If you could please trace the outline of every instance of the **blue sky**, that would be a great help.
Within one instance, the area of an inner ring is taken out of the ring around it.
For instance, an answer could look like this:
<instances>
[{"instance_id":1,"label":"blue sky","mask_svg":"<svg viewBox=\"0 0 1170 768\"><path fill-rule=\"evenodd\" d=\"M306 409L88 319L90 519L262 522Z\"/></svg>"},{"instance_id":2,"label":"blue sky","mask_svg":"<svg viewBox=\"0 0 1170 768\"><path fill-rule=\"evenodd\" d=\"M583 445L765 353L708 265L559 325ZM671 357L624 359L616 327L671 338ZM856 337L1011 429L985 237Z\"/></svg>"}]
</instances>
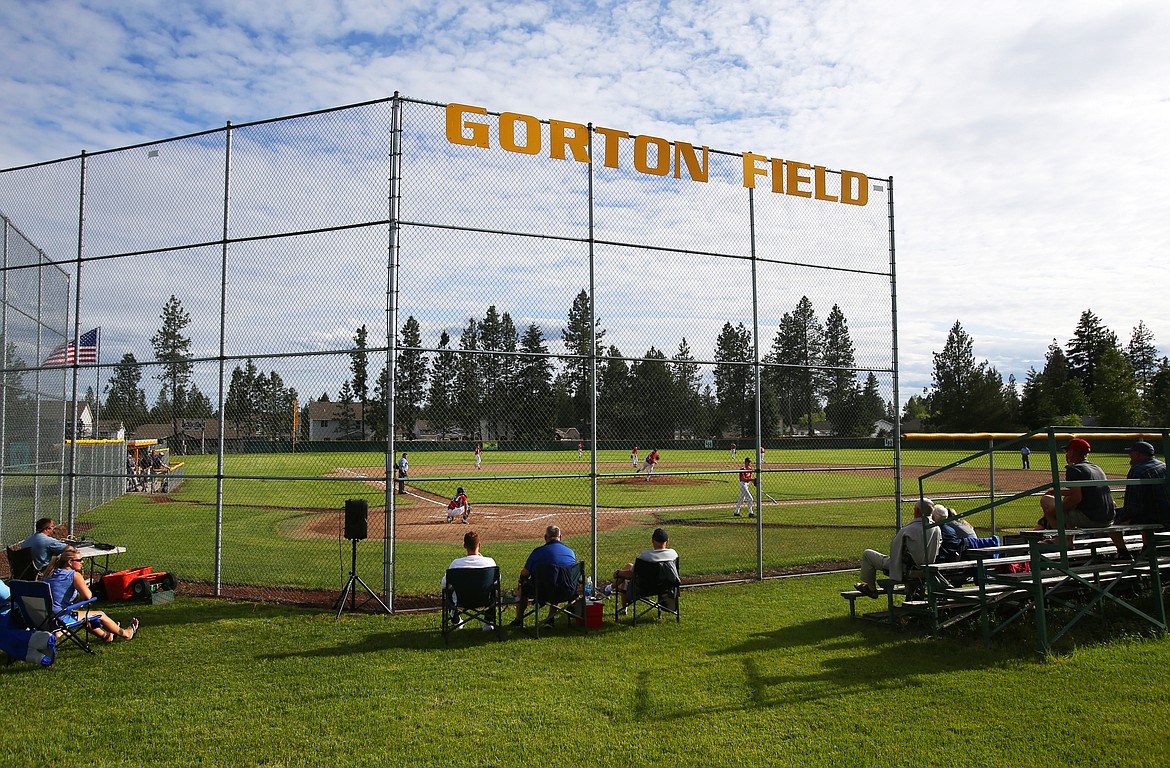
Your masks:
<instances>
[{"instance_id":1,"label":"blue sky","mask_svg":"<svg viewBox=\"0 0 1170 768\"><path fill-rule=\"evenodd\" d=\"M1170 354L1170 279L1161 261L1170 251L1170 45L1170 4L1156 0L1101 2L792 2L781 0L553 3L497 2L153 2L1 1L5 19L0 39L0 168L244 122L388 96L392 93L603 125L726 149L811 159L829 166L895 177L902 398L930 383L931 359L957 319L975 339L975 356L1022 380L1029 366L1038 366L1050 341L1067 342L1083 309L1091 309L1125 341L1140 319L1151 329L1164 354Z\"/></svg>"}]
</instances>

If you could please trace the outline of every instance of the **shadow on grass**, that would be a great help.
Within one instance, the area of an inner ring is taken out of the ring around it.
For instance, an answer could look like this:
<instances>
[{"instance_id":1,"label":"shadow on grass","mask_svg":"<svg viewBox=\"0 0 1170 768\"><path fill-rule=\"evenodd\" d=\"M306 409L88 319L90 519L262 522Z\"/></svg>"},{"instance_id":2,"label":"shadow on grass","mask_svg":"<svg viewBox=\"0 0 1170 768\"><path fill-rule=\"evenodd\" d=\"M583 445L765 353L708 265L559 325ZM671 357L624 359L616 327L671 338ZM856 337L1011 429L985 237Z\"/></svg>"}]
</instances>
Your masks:
<instances>
[{"instance_id":1,"label":"shadow on grass","mask_svg":"<svg viewBox=\"0 0 1170 768\"><path fill-rule=\"evenodd\" d=\"M746 691L746 698L713 711L732 712L775 707L790 707L793 703L827 701L854 694L891 692L903 697L916 688L933 689L932 676L998 666L1010 660L1029 657L1029 647L1011 649L989 646L969 646L946 639L933 640L923 636L917 627L903 633L892 627L841 617L831 617L754 633L735 645L710 651L710 656L731 658L740 668L742 677L732 685ZM670 720L707 716L714 710L707 704L694 708L663 709L658 692L661 683L656 672L639 673L633 705L633 722L643 718Z\"/></svg>"},{"instance_id":2,"label":"shadow on grass","mask_svg":"<svg viewBox=\"0 0 1170 768\"><path fill-rule=\"evenodd\" d=\"M498 638L493 632L483 632L476 626L469 626L451 634L449 642L445 643L439 628L439 619L437 614L433 626L370 634L355 641L328 646L277 653L256 654L256 659L269 661L296 658L323 658L353 656L389 650L449 651L454 652L478 648L505 647L511 643L537 641L531 630L525 631L509 628L504 629L502 637ZM540 640L551 640L558 637L596 637L622 631L622 628L606 625L598 629L591 629L586 636L578 630L558 625L555 629L542 629Z\"/></svg>"},{"instance_id":3,"label":"shadow on grass","mask_svg":"<svg viewBox=\"0 0 1170 768\"><path fill-rule=\"evenodd\" d=\"M105 602L99 605L100 609L115 619L129 621L129 616L138 616L143 625L156 626L177 626L197 624L207 624L224 621L286 618L296 616L310 616L320 614L320 609L303 608L277 604L235 602L216 598L185 598L178 602L159 606L129 602Z\"/></svg>"}]
</instances>

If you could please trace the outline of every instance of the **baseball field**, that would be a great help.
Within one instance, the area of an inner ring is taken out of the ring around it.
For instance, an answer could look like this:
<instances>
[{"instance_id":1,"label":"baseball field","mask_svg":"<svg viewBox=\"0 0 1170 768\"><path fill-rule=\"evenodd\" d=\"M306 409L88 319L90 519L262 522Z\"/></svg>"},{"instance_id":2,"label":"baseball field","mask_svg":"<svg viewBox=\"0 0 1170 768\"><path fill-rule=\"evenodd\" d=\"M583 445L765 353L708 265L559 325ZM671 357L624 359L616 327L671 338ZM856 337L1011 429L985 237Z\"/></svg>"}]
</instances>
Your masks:
<instances>
[{"instance_id":1,"label":"baseball field","mask_svg":"<svg viewBox=\"0 0 1170 768\"><path fill-rule=\"evenodd\" d=\"M484 553L497 558L507 579L513 578L548 524L555 524L599 582L646 545L652 528L665 525L681 555L684 580L694 583L852 567L863 547L884 547L895 525L897 508L891 451L875 449L772 451L764 463L757 500L759 517L734 517L743 451L733 461L726 450L664 450L652 477L634 470L627 451L600 451L597 458L596 520L594 524L590 454L578 459L575 448L559 452L489 451L477 471L471 451L414 451L403 494L394 494L393 520L385 505L385 455L366 452L228 455L222 485L222 539L215 540L218 484L214 456L184 456L185 481L167 494L131 493L79 517L79 534L126 547L127 553L114 558L114 568L149 564L175 572L191 591L205 594L214 582L217 548L223 594L307 603L326 603L347 580L352 545L342 537L345 499L367 499L370 509L368 539L357 543L359 576L381 591L388 560L398 606L433 603L442 569L459 553L466 526L447 522L446 508L457 487L464 486L472 506L468 526L480 533ZM1046 483L1051 471L1038 456L1026 472L1009 456L996 456L997 469L991 474L987 459L937 475L922 492L963 512L987 501L993 489L998 498ZM970 518L981 532L1017 530L1034 524L1036 502L1022 499ZM918 476L967 454L946 451L903 451L902 499L918 497ZM1099 461L1112 476L1124 477L1124 457L1102 456ZM385 531L392 524L392 549Z\"/></svg>"}]
</instances>

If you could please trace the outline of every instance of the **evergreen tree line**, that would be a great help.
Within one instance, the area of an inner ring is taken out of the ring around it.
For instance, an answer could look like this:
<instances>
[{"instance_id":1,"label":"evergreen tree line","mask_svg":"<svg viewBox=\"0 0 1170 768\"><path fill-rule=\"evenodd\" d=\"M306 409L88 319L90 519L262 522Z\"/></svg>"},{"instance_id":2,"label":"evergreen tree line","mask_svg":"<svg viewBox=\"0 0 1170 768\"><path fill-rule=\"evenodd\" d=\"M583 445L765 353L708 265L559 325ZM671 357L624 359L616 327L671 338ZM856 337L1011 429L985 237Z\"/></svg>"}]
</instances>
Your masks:
<instances>
[{"instance_id":1,"label":"evergreen tree line","mask_svg":"<svg viewBox=\"0 0 1170 768\"><path fill-rule=\"evenodd\" d=\"M1152 332L1139 320L1124 348L1115 332L1106 327L1091 310L1085 310L1065 348L1053 340L1047 351L1042 371L1031 367L1021 389L1012 375L1005 385L999 373L986 360L975 363L972 339L956 320L940 353L934 353L932 388L908 399L903 412L903 419L921 419L925 429L936 431L1029 431L1051 425L1079 427L1089 423L1096 426L1149 426L1170 424L1170 360L1159 355Z\"/></svg>"},{"instance_id":2,"label":"evergreen tree line","mask_svg":"<svg viewBox=\"0 0 1170 768\"><path fill-rule=\"evenodd\" d=\"M604 340L606 331L598 321L591 326L589 297L583 289L573 300L561 337L565 354L551 356L542 329L534 323L519 329L508 312L489 306L483 319L469 319L456 341L444 330L435 348L423 348L418 319L409 316L400 328L394 384L396 420L407 435L417 434L418 421L425 419L433 433L483 439L547 440L557 428L576 427L587 435L591 416L591 361L596 354L598 435L604 439L668 440L678 436L755 436L756 428L755 348L750 328L725 323L717 339L711 380L706 381L685 337L671 356L653 346L634 359ZM837 304L821 321L807 296L781 318L770 347L762 354L759 397L761 437L813 432L825 426L838 435L870 435L877 420L888 416L891 405L882 399L874 371L860 382L847 320ZM160 330L151 338L160 390L154 406L148 408L142 386L143 366L128 352L114 368L102 408L102 418L122 420L130 431L146 422L170 422L177 432L179 419L218 417L209 399L192 383L190 340L184 333L191 318L172 295L160 316ZM264 374L250 359L233 369L225 399L224 418L239 434L276 439L289 437L297 394L275 371ZM355 333L349 375L336 394L343 435L385 440L388 368L383 366L371 383L367 329L363 324ZM307 405L302 411L301 437L308 437ZM596 350L590 350L590 338L595 334ZM327 391L318 400L331 401Z\"/></svg>"},{"instance_id":3,"label":"evergreen tree line","mask_svg":"<svg viewBox=\"0 0 1170 768\"><path fill-rule=\"evenodd\" d=\"M743 324L726 323L717 338L712 383L704 383L701 366L684 337L671 357L653 346L635 358L604 342L606 331L599 322L591 329L589 297L583 290L574 299L562 337L564 356L550 356L542 328L532 323L521 331L508 314L491 305L482 319L469 319L456 344L445 330L435 348L423 349L418 321L411 315L402 325L395 381L395 413L405 435L416 434L417 423L424 418L432 432L484 439L547 440L557 427L575 427L587 435L591 416L591 330L595 331L597 367L597 426L600 439L668 440L678 436L754 436L756 399L752 334ZM795 309L783 316L770 350L764 355L760 390L761 434L764 438L799 431L812 434L815 424L826 420L836 434L871 435L877 419L888 416L890 405L881 397L876 375L871 371L863 384L858 381L853 347L844 313L835 305L823 323L816 317L811 301L804 296ZM343 433L362 434L351 404L360 403L373 439L385 439L385 368L373 393L367 393L365 326L357 330L351 368L354 377L344 383L338 395Z\"/></svg>"}]
</instances>

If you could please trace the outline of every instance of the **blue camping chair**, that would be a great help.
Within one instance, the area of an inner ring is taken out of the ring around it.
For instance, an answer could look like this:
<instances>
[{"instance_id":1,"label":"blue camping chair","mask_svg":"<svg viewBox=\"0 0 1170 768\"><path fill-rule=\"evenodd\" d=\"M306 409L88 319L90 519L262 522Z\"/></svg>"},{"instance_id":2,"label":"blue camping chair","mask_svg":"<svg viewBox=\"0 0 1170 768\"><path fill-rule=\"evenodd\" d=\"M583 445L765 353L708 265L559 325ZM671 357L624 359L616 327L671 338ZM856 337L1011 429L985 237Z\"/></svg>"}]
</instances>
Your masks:
<instances>
[{"instance_id":1,"label":"blue camping chair","mask_svg":"<svg viewBox=\"0 0 1170 768\"><path fill-rule=\"evenodd\" d=\"M100 626L100 618L77 618L76 611L95 601L95 597L54 611L50 586L47 582L15 580L11 583L12 599L27 629L37 632L48 632L58 636L64 636L88 653L94 653L85 636L86 631Z\"/></svg>"},{"instance_id":2,"label":"blue camping chair","mask_svg":"<svg viewBox=\"0 0 1170 768\"><path fill-rule=\"evenodd\" d=\"M534 618L536 638L539 638L542 625L539 619L539 609L546 605L550 607L550 614L544 627L551 628L556 615L564 615L569 626L576 622L583 633L587 631L584 596L585 582L585 569L583 560L569 566L557 566L550 564L540 564L532 577L532 600L529 607L523 615L517 617L523 630L525 619L530 616ZM552 606L561 606L556 614L552 614Z\"/></svg>"},{"instance_id":3,"label":"blue camping chair","mask_svg":"<svg viewBox=\"0 0 1170 768\"><path fill-rule=\"evenodd\" d=\"M441 630L445 643L449 638L450 632L459 629L472 619L478 620L485 626L491 626L497 638L500 638L501 610L500 570L498 566L479 568L465 568L447 569L445 577L445 586L442 593L442 609Z\"/></svg>"},{"instance_id":4,"label":"blue camping chair","mask_svg":"<svg viewBox=\"0 0 1170 768\"><path fill-rule=\"evenodd\" d=\"M9 664L13 661L20 660L33 664L39 664L46 667L52 665L56 657L56 637L51 632L37 631L25 628L18 612L9 601L5 601L0 608L0 651L4 656L4 663Z\"/></svg>"}]
</instances>

